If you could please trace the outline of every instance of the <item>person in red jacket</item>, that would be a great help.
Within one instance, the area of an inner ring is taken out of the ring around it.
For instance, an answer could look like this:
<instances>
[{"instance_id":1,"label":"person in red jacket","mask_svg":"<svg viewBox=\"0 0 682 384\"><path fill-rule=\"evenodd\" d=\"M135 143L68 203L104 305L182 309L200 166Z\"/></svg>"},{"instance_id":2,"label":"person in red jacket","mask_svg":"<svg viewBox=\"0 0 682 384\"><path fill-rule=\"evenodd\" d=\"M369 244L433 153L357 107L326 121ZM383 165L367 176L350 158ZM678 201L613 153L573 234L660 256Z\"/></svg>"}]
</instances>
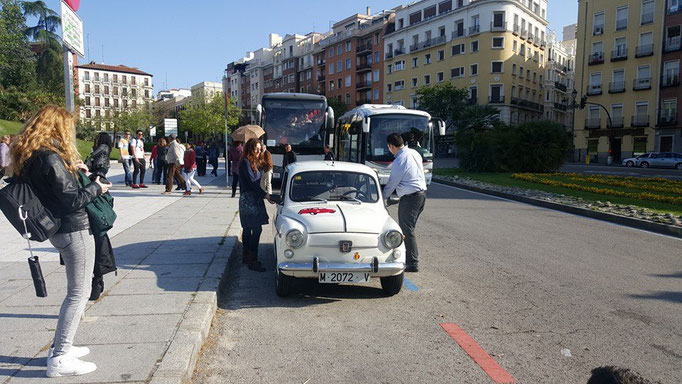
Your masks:
<instances>
[{"instance_id":1,"label":"person in red jacket","mask_svg":"<svg viewBox=\"0 0 682 384\"><path fill-rule=\"evenodd\" d=\"M184 196L191 196L191 188L192 184L196 185L199 190L199 194L202 194L204 190L202 186L194 179L196 172L197 167L196 158L196 154L191 144L187 143L186 146L186 150L184 156L184 167L183 171L186 184L186 190Z\"/></svg>"}]
</instances>

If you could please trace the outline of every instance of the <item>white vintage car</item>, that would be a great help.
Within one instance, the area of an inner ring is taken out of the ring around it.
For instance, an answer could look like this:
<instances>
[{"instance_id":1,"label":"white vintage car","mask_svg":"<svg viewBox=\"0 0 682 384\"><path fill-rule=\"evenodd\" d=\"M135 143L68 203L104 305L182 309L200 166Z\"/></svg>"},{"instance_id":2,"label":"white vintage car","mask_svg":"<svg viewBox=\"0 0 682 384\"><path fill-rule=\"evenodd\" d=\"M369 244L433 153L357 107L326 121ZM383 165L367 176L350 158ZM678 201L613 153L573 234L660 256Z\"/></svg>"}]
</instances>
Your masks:
<instances>
[{"instance_id":1,"label":"white vintage car","mask_svg":"<svg viewBox=\"0 0 682 384\"><path fill-rule=\"evenodd\" d=\"M405 264L405 249L401 229L387 211L375 171L364 165L345 162L317 161L307 161L291 164L285 171L275 219L273 223L274 249L277 265L276 271L277 277L276 291L278 295L285 296L290 293L295 278L317 279L321 283L367 283L372 278L380 278L383 291L388 295L395 295L400 291L403 283ZM388 200L394 204L396 198Z\"/></svg>"}]
</instances>

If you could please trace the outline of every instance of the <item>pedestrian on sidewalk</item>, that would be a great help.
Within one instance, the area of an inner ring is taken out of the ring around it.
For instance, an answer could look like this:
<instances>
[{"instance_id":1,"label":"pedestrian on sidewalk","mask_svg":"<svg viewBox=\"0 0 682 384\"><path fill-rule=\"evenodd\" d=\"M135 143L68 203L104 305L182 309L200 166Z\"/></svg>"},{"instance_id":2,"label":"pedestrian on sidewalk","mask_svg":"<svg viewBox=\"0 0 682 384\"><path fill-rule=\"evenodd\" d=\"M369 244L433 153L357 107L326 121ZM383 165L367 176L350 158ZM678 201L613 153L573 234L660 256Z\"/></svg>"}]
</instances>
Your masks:
<instances>
[{"instance_id":1,"label":"pedestrian on sidewalk","mask_svg":"<svg viewBox=\"0 0 682 384\"><path fill-rule=\"evenodd\" d=\"M191 190L192 184L196 185L199 190L199 194L203 194L204 189L194 178L197 168L197 163L196 152L188 142L186 145L186 150L184 154L184 167L183 171L186 184L186 190L183 196L190 196L192 192Z\"/></svg>"},{"instance_id":2,"label":"pedestrian on sidewalk","mask_svg":"<svg viewBox=\"0 0 682 384\"><path fill-rule=\"evenodd\" d=\"M130 138L131 136L130 131L125 131L124 135L119 141L117 146L119 150L119 160L122 164L124 169L125 177L125 182L126 186L132 186L133 183L132 178L132 173L130 169L132 165L132 157L129 150L130 148Z\"/></svg>"},{"instance_id":3,"label":"pedestrian on sidewalk","mask_svg":"<svg viewBox=\"0 0 682 384\"><path fill-rule=\"evenodd\" d=\"M175 180L177 178L179 183L185 186L185 181L181 174L182 168L184 165L184 146L181 145L180 140L175 135L171 135L171 142L167 153L168 169L168 177L166 181L166 188L164 194L170 194Z\"/></svg>"},{"instance_id":4,"label":"pedestrian on sidewalk","mask_svg":"<svg viewBox=\"0 0 682 384\"><path fill-rule=\"evenodd\" d=\"M10 168L10 152L9 154L10 137L6 135L0 138L0 181L7 175Z\"/></svg>"},{"instance_id":5,"label":"pedestrian on sidewalk","mask_svg":"<svg viewBox=\"0 0 682 384\"><path fill-rule=\"evenodd\" d=\"M244 148L242 158L239 163L239 181L240 187L239 210L240 222L243 230L242 235L243 253L242 262L248 265L249 270L260 272L266 271L258 260L258 247L263 225L268 224L269 218L264 203L264 199L270 200L269 195L260 187L262 175L258 168L261 163L261 142L257 139L253 138L248 140Z\"/></svg>"},{"instance_id":6,"label":"pedestrian on sidewalk","mask_svg":"<svg viewBox=\"0 0 682 384\"><path fill-rule=\"evenodd\" d=\"M331 148L329 145L325 145L324 148L324 155L325 153L324 160L327 161L334 161L334 156L332 152L331 153Z\"/></svg>"},{"instance_id":7,"label":"pedestrian on sidewalk","mask_svg":"<svg viewBox=\"0 0 682 384\"><path fill-rule=\"evenodd\" d=\"M95 197L107 191L111 185L102 183L99 177L86 187L80 188L77 179L77 169L88 170L80 159L75 140L75 120L72 114L60 107L46 106L27 122L11 147L12 166L15 174L20 175L29 181L41 203L54 215L59 218L61 223L58 232L48 240L59 251L64 262L67 280L67 293L60 310L53 346L49 349L46 375L50 377L81 375L96 371L96 364L79 359L89 353L89 348L73 346L73 341L91 291L91 280L95 257L95 245L85 207L93 201Z\"/></svg>"},{"instance_id":8,"label":"pedestrian on sidewalk","mask_svg":"<svg viewBox=\"0 0 682 384\"><path fill-rule=\"evenodd\" d=\"M136 189L141 188L148 188L144 183L144 178L146 170L146 165L144 145L144 134L142 130L137 130L136 134L136 138L131 140L132 156L133 160L134 170L132 182L132 188ZM139 174L139 184L136 183Z\"/></svg>"},{"instance_id":9,"label":"pedestrian on sidewalk","mask_svg":"<svg viewBox=\"0 0 682 384\"><path fill-rule=\"evenodd\" d=\"M87 165L91 173L91 180L95 180L96 177L100 177L100 180L104 183L109 183L106 176L110 168L110 156L112 149L112 140L108 133L102 132L95 137L93 148L88 160Z\"/></svg>"},{"instance_id":10,"label":"pedestrian on sidewalk","mask_svg":"<svg viewBox=\"0 0 682 384\"><path fill-rule=\"evenodd\" d=\"M263 149L260 166L262 174L261 181L261 188L266 192L268 196L272 195L272 185L273 169L274 167L271 154L266 148L263 144ZM273 203L269 198L268 199L269 203Z\"/></svg>"},{"instance_id":11,"label":"pedestrian on sidewalk","mask_svg":"<svg viewBox=\"0 0 682 384\"><path fill-rule=\"evenodd\" d=\"M153 176L155 185L160 185L162 179L165 184L168 174L167 161L168 145L166 139L162 137L158 141L157 145L155 170Z\"/></svg>"},{"instance_id":12,"label":"pedestrian on sidewalk","mask_svg":"<svg viewBox=\"0 0 682 384\"><path fill-rule=\"evenodd\" d=\"M196 154L197 162L197 175L201 177L205 176L206 172L208 153L207 146L201 141L199 141L194 150Z\"/></svg>"},{"instance_id":13,"label":"pedestrian on sidewalk","mask_svg":"<svg viewBox=\"0 0 682 384\"><path fill-rule=\"evenodd\" d=\"M232 195L233 199L236 195L236 190L239 183L239 171L241 158L243 157L243 148L240 141L234 141L229 149L228 154L228 158L231 163L232 179L231 187L232 187Z\"/></svg>"},{"instance_id":14,"label":"pedestrian on sidewalk","mask_svg":"<svg viewBox=\"0 0 682 384\"><path fill-rule=\"evenodd\" d=\"M220 148L217 143L218 142L213 141L210 145L208 155L209 153L209 161L213 168L212 172L211 173L212 176L216 177L218 176L217 172L219 161L220 151L221 153Z\"/></svg>"},{"instance_id":15,"label":"pedestrian on sidewalk","mask_svg":"<svg viewBox=\"0 0 682 384\"><path fill-rule=\"evenodd\" d=\"M286 169L287 165L291 164L297 161L296 153L292 150L292 146L290 144L286 144L285 147L285 152L283 156L283 160L282 169Z\"/></svg>"},{"instance_id":16,"label":"pedestrian on sidewalk","mask_svg":"<svg viewBox=\"0 0 682 384\"><path fill-rule=\"evenodd\" d=\"M152 184L156 184L156 176L157 172L156 171L158 168L158 141L154 144L151 149L151 154L149 160L149 168L152 169Z\"/></svg>"},{"instance_id":17,"label":"pedestrian on sidewalk","mask_svg":"<svg viewBox=\"0 0 682 384\"><path fill-rule=\"evenodd\" d=\"M418 250L415 232L416 223L425 206L426 196L426 181L423 166L422 157L416 150L406 147L400 134L393 133L387 136L387 145L389 150L395 157L391 167L389 179L383 190L383 198L388 198L395 190L400 198L398 218L401 229L405 238L406 256L406 272L418 272Z\"/></svg>"}]
</instances>

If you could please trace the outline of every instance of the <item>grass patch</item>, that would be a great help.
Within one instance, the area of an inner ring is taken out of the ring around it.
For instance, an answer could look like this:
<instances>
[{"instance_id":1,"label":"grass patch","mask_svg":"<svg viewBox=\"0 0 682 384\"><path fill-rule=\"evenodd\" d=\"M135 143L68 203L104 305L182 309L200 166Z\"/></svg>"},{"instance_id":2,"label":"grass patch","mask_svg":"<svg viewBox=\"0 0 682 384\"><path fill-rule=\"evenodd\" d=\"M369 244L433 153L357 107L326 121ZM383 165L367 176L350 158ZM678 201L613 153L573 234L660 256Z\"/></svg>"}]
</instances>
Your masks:
<instances>
[{"instance_id":1,"label":"grass patch","mask_svg":"<svg viewBox=\"0 0 682 384\"><path fill-rule=\"evenodd\" d=\"M434 170L434 174L438 176L455 176L464 177L479 181L502 186L516 187L525 189L536 190L581 198L588 201L608 201L615 204L626 205L631 205L646 208L663 213L672 213L676 215L682 215L682 206L673 204L623 197L606 195L602 194L577 190L549 185L545 185L512 178L511 173L483 173L467 172L457 168L443 168ZM626 191L642 191L638 189L622 187L611 187L609 188ZM592 184L585 182L578 183L598 187L603 187L603 184ZM564 179L570 182L570 177L566 175L556 176ZM645 182L647 178L642 178Z\"/></svg>"}]
</instances>

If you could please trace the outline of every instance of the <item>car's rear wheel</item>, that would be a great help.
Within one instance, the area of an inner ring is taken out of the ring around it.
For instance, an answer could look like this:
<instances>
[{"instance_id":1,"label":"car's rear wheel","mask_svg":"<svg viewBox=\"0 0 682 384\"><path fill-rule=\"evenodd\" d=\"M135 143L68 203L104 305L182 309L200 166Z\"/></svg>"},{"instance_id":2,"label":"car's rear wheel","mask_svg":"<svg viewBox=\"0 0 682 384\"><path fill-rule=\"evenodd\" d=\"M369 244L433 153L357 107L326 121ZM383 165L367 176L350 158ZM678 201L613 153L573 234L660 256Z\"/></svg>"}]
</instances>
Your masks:
<instances>
[{"instance_id":1,"label":"car's rear wheel","mask_svg":"<svg viewBox=\"0 0 682 384\"><path fill-rule=\"evenodd\" d=\"M380 278L382 289L387 296L392 296L400 292L403 284L404 277L404 273L394 276L384 277Z\"/></svg>"},{"instance_id":2,"label":"car's rear wheel","mask_svg":"<svg viewBox=\"0 0 682 384\"><path fill-rule=\"evenodd\" d=\"M276 280L276 292L278 296L283 297L288 296L291 292L293 284L295 278L284 274L278 270Z\"/></svg>"},{"instance_id":3,"label":"car's rear wheel","mask_svg":"<svg viewBox=\"0 0 682 384\"><path fill-rule=\"evenodd\" d=\"M677 163L679 164L676 164L675 168L678 170L682 170L682 163Z\"/></svg>"},{"instance_id":4,"label":"car's rear wheel","mask_svg":"<svg viewBox=\"0 0 682 384\"><path fill-rule=\"evenodd\" d=\"M626 164L627 167L632 167L634 166L634 162L632 161L627 161Z\"/></svg>"},{"instance_id":5,"label":"car's rear wheel","mask_svg":"<svg viewBox=\"0 0 682 384\"><path fill-rule=\"evenodd\" d=\"M643 162L639 165L643 168L648 168L649 166L648 162Z\"/></svg>"}]
</instances>

